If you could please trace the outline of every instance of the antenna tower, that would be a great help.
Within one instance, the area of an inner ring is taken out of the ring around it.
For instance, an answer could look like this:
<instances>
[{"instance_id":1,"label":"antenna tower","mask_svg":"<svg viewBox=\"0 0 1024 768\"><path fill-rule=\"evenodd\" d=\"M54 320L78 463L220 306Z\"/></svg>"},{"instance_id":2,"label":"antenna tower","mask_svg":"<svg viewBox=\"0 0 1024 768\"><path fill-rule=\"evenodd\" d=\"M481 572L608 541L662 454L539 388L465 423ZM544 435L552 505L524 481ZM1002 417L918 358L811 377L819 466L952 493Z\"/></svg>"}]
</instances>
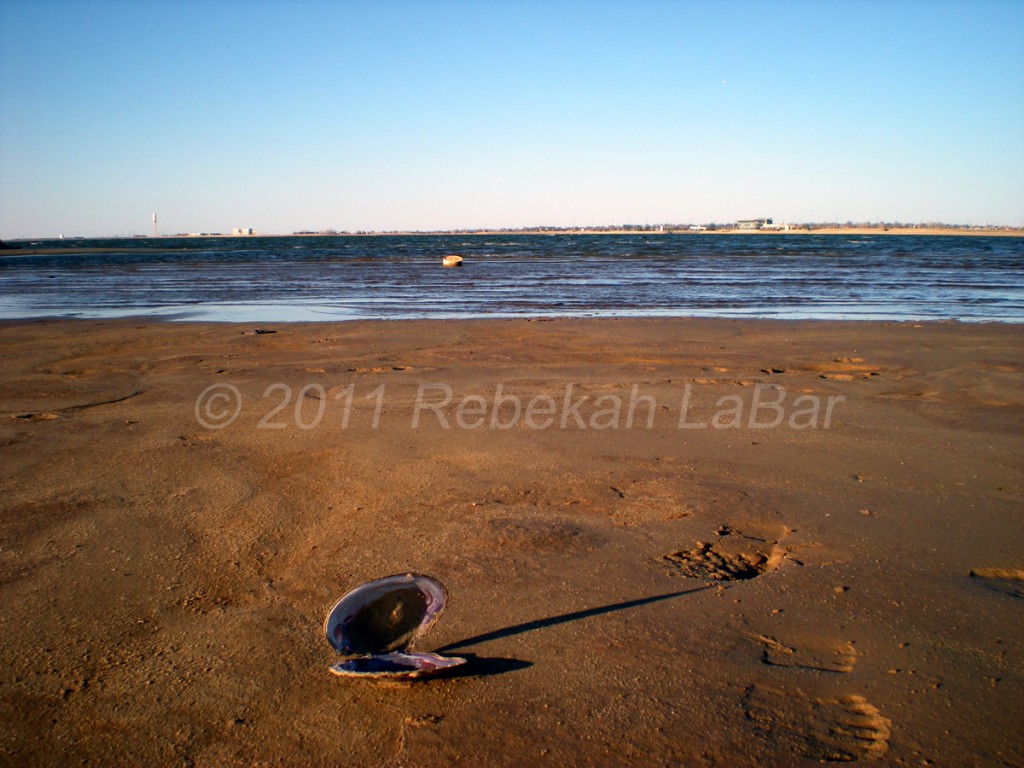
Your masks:
<instances>
[{"instance_id":1,"label":"antenna tower","mask_svg":"<svg viewBox=\"0 0 1024 768\"><path fill-rule=\"evenodd\" d=\"M158 237L157 218L157 213L152 213L153 236L154 238Z\"/></svg>"}]
</instances>

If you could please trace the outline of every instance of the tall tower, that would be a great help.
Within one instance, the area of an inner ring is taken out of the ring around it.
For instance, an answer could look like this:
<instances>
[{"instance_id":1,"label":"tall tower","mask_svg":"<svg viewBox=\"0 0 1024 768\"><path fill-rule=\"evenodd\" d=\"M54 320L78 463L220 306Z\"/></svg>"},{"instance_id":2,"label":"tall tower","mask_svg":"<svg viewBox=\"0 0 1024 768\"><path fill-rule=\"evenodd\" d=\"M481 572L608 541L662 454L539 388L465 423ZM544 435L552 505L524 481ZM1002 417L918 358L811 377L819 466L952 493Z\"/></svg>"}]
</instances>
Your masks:
<instances>
[{"instance_id":1,"label":"tall tower","mask_svg":"<svg viewBox=\"0 0 1024 768\"><path fill-rule=\"evenodd\" d=\"M158 237L157 216L155 212L152 214L153 236L154 238Z\"/></svg>"}]
</instances>

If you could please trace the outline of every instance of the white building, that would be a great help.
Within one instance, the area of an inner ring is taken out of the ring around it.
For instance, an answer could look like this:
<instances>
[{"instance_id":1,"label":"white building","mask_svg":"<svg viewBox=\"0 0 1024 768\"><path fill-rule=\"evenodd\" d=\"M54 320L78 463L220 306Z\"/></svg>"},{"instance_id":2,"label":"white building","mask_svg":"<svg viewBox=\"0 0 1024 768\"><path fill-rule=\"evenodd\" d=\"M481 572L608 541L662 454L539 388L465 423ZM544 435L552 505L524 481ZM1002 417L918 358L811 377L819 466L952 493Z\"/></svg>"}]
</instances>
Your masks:
<instances>
[{"instance_id":1,"label":"white building","mask_svg":"<svg viewBox=\"0 0 1024 768\"><path fill-rule=\"evenodd\" d=\"M767 228L773 224L773 220L770 218L763 218L759 219L739 220L736 223L736 228L740 230L757 230Z\"/></svg>"}]
</instances>

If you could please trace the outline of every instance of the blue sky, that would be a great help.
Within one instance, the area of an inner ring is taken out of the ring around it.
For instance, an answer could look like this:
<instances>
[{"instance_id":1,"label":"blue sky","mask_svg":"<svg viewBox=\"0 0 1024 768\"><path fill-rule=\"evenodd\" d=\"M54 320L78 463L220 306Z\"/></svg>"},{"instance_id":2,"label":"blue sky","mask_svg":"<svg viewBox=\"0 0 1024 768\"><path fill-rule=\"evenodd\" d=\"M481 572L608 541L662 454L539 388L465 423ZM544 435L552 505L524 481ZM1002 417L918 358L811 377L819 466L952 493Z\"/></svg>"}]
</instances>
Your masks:
<instances>
[{"instance_id":1,"label":"blue sky","mask_svg":"<svg viewBox=\"0 0 1024 768\"><path fill-rule=\"evenodd\" d=\"M218 231L244 226L272 234L306 229L383 230L720 221L767 215L779 221L884 220L1024 224L1024 4L1023 0L806 2L587 2L488 0L476 2L317 2L0 0L0 238L148 233L156 211L162 233Z\"/></svg>"}]
</instances>

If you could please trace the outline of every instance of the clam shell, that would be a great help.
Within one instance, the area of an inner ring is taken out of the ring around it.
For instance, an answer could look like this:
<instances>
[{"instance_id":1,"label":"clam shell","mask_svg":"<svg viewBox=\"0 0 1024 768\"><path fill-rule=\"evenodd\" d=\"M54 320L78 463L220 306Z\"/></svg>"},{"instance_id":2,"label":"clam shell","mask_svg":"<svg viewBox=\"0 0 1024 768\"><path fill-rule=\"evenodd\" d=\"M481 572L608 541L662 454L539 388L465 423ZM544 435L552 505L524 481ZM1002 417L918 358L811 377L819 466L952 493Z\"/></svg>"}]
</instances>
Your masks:
<instances>
[{"instance_id":1,"label":"clam shell","mask_svg":"<svg viewBox=\"0 0 1024 768\"><path fill-rule=\"evenodd\" d=\"M407 573L390 576L363 584L344 595L333 607L325 620L324 631L328 641L337 652L352 657L329 667L334 674L347 677L410 679L425 676L464 663L465 659L429 653L409 653L414 642L430 629L443 612L448 597L443 585L435 579L419 574Z\"/></svg>"}]
</instances>

